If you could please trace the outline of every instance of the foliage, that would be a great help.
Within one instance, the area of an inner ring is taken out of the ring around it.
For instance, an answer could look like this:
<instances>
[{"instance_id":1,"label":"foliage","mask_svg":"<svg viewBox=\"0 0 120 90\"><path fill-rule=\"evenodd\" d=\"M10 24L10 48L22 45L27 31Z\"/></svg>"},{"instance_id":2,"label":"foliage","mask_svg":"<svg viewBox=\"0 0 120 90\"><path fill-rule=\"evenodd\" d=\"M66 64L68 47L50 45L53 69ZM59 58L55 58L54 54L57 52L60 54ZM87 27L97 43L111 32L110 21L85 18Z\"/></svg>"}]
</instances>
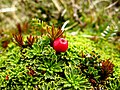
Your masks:
<instances>
[{"instance_id":1,"label":"foliage","mask_svg":"<svg viewBox=\"0 0 120 90\"><path fill-rule=\"evenodd\" d=\"M51 40L52 41L53 41L58 38L60 37L63 38L66 36L63 36L64 31L60 30L62 29L58 29L56 30L53 24L51 31L50 28L47 28L48 35Z\"/></svg>"},{"instance_id":2,"label":"foliage","mask_svg":"<svg viewBox=\"0 0 120 90\"><path fill-rule=\"evenodd\" d=\"M80 76L80 72L77 68L76 70L75 67L70 66L68 67L69 66L65 67L65 76L67 80L63 81L64 85L64 89L66 89L66 88L71 90L75 89L76 90L78 89L79 90L83 89L82 90L90 89L89 83L85 83L87 82L87 78L86 80L85 77L81 75Z\"/></svg>"},{"instance_id":3,"label":"foliage","mask_svg":"<svg viewBox=\"0 0 120 90\"><path fill-rule=\"evenodd\" d=\"M14 45L12 45L7 49L9 49L6 56L3 57L6 57L5 62L4 60L1 56L1 64L0 70L1 69L0 73L1 81L0 85L1 89L13 89L26 88L30 89L41 88L41 89L46 88L55 88L59 87L62 88L63 84L62 82L66 80L67 81L66 77L62 77L61 74L62 72L63 74L65 73L64 70L66 65L64 59L63 60L62 55L56 55L56 54L53 48L49 45L50 41L51 40L47 37L45 36L43 37L38 39L38 42L34 43L32 46L32 48L29 47L21 49L22 48ZM83 81L80 78L81 82ZM85 79L86 83L88 82ZM52 84L53 86L50 85ZM66 57L67 59L67 56Z\"/></svg>"},{"instance_id":4,"label":"foliage","mask_svg":"<svg viewBox=\"0 0 120 90\"><path fill-rule=\"evenodd\" d=\"M94 42L88 39L84 38L84 39L79 36L75 36L67 35L67 37L66 37L69 41L69 47L67 51L68 52L60 53L56 54L55 50L50 46L51 40L47 35L48 34L45 34L35 40L37 41L33 43L34 39L31 35L28 37L23 41L24 37L22 37L22 42L26 45L31 46L29 47L21 47L21 44L17 43L19 44L10 43L6 49L1 55L0 60L0 76L1 80L0 85L0 89L38 89L42 90L47 89L45 90L51 89L59 90L58 89L74 90L72 89L79 90L84 90L92 88L96 89L97 88L98 90L107 88L109 89L114 88L118 89L119 87L119 81L120 75L116 72L119 72L118 65L113 66L112 62L105 59L101 60L102 53L97 53L98 51L92 49L96 49L95 48ZM14 38L16 37L15 42L21 42L16 35ZM106 75L105 79L102 79L104 75L106 70L111 72L107 72ZM26 42L30 42L28 44L24 43ZM118 86L114 85L117 84Z\"/></svg>"},{"instance_id":5,"label":"foliage","mask_svg":"<svg viewBox=\"0 0 120 90\"><path fill-rule=\"evenodd\" d=\"M1 79L0 85L0 89L6 90L6 89L10 90L15 89L20 90L18 89L49 90L92 90L90 89L97 90L119 90L120 86L120 54L119 56L120 50L120 43L119 45L120 37L120 25L119 27L120 21L119 13L120 7L119 9L120 4L119 0L65 0L67 1L61 0L11 0L13 1L7 0L1 0L0 5L0 12L1 16L0 21L1 21L0 26L1 24L0 31L0 81ZM56 52L51 45L54 40L59 37L66 38L63 34L64 30L67 31L66 36L67 41L68 39L69 46L68 50L63 53L56 53ZM32 21L28 19L33 18ZM59 27L61 28L56 28L56 26Z\"/></svg>"}]
</instances>

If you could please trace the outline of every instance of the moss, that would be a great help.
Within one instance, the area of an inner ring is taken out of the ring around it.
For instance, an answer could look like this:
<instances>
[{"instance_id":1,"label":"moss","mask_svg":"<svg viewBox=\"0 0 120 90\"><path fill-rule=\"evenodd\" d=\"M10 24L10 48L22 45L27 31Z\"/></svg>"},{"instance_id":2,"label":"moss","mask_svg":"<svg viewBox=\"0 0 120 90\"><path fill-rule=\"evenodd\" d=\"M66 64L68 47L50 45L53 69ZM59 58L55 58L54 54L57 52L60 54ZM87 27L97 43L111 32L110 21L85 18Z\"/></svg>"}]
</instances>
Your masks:
<instances>
[{"instance_id":1,"label":"moss","mask_svg":"<svg viewBox=\"0 0 120 90\"><path fill-rule=\"evenodd\" d=\"M101 82L99 73L101 69L100 66L97 66L100 62L109 58L112 60L115 66L113 75L111 75L115 78L109 77L109 78L113 78L111 79L106 80L103 82L109 82L109 84L103 84L104 88L118 88L116 87L115 87L114 83L120 83L116 81L119 79L119 65L117 62L119 56L115 50L114 47L112 51L111 50L112 45L110 45L106 41L101 41L108 45L107 46L103 45L99 47L99 42L97 43L88 39L81 37L81 35L77 36L66 35L68 36L66 38L69 42L69 47L67 51L67 52L56 54L55 50L50 46L50 39L46 36L45 36L38 38L37 42L32 45L32 47L28 47L22 48L13 44L14 43L10 43L9 46L5 52L4 50L3 57L1 54L0 61L0 79L1 77L0 88L3 89L15 89L24 88L33 89L37 88L41 89L45 88L50 89L50 88L55 89L57 90L58 88L65 89L77 89L81 90L91 88L95 88L99 86L97 84ZM94 80L95 84L93 86L93 82L91 82L91 80ZM8 79L6 79L6 76L8 76ZM114 82L111 81L115 79ZM113 52L115 53L110 53ZM113 56L110 55L112 54ZM78 79L75 78L77 77ZM111 86L109 85L112 84Z\"/></svg>"}]
</instances>

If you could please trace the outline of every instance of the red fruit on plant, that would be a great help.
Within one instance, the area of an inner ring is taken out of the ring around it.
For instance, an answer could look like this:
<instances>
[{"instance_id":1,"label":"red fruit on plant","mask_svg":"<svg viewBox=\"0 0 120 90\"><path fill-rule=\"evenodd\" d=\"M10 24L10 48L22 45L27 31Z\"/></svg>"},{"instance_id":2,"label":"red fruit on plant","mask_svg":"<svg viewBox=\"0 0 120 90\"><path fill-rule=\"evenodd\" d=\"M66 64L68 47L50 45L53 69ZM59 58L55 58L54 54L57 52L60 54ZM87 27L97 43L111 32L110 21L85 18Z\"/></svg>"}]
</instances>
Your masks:
<instances>
[{"instance_id":1,"label":"red fruit on plant","mask_svg":"<svg viewBox=\"0 0 120 90\"><path fill-rule=\"evenodd\" d=\"M7 80L9 80L9 76L7 74L5 78Z\"/></svg>"},{"instance_id":2,"label":"red fruit on plant","mask_svg":"<svg viewBox=\"0 0 120 90\"><path fill-rule=\"evenodd\" d=\"M53 45L54 50L57 52L65 52L68 48L68 41L66 39L62 38L56 38L58 39L54 40Z\"/></svg>"}]
</instances>

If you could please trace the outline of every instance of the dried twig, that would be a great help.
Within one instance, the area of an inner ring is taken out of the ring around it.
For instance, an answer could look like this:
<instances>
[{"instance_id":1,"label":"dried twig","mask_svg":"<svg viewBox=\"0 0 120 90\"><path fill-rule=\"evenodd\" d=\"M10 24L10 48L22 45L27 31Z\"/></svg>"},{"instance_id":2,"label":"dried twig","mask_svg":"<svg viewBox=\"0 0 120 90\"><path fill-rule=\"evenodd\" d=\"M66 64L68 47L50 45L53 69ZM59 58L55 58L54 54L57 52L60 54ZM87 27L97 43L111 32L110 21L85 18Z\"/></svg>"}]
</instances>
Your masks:
<instances>
[{"instance_id":1,"label":"dried twig","mask_svg":"<svg viewBox=\"0 0 120 90\"><path fill-rule=\"evenodd\" d=\"M59 0L52 0L52 1L60 13L62 11L62 7L61 7L59 2L57 1Z\"/></svg>"},{"instance_id":2,"label":"dried twig","mask_svg":"<svg viewBox=\"0 0 120 90\"><path fill-rule=\"evenodd\" d=\"M118 0L117 1L111 4L107 7L104 9L106 10L112 7L118 3Z\"/></svg>"},{"instance_id":3,"label":"dried twig","mask_svg":"<svg viewBox=\"0 0 120 90\"><path fill-rule=\"evenodd\" d=\"M76 3L75 5L75 0L71 0L73 9L73 17L75 20L76 21L80 24L81 27L85 27L86 25L86 23L84 23L79 19L78 12L79 8L80 9L78 5Z\"/></svg>"}]
</instances>

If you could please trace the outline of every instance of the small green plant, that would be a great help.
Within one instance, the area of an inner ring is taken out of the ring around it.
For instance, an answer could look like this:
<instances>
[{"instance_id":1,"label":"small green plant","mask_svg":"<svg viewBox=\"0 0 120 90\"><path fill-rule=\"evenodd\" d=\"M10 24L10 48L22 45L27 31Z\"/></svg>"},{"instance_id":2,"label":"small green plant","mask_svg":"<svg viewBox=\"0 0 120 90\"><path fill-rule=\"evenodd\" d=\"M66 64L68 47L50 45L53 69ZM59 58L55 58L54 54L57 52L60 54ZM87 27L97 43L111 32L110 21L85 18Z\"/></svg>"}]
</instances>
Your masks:
<instances>
[{"instance_id":1,"label":"small green plant","mask_svg":"<svg viewBox=\"0 0 120 90\"><path fill-rule=\"evenodd\" d=\"M49 28L46 28L44 34L40 36L34 36L30 35L30 36L26 35L19 31L18 34L14 34L13 37L14 43L10 43L6 49L1 55L0 53L0 78L1 80L0 85L0 89L10 89L8 90L17 89L22 89L51 90L81 90L98 89L96 90L106 89L110 89L115 88L116 90L120 87L120 83L119 81L120 77L118 73L119 69L118 65L113 64L113 62L108 59L101 59L102 56L103 55L96 50L92 50L95 48L94 42L84 38L84 39L79 36L75 36L67 35L66 33L66 37L69 42L69 46L68 50L62 53L57 54L55 49L51 46L51 40L56 40L56 36L55 38L54 35L58 35L60 38L63 33L61 30L49 26ZM55 30L54 29L59 31L56 32L52 32ZM115 85L117 83L118 87Z\"/></svg>"},{"instance_id":2,"label":"small green plant","mask_svg":"<svg viewBox=\"0 0 120 90\"><path fill-rule=\"evenodd\" d=\"M108 82L108 78L111 77L112 77L113 73L113 67L114 67L113 63L108 60L102 61L100 61L100 56L97 52L96 54L95 51L90 52L92 53L84 54L82 51L82 59L80 59L80 63L81 61L80 65L77 65L80 67L81 71L86 77L87 79L88 77L89 81L94 88L94 89L98 89L99 90L103 88L104 90L106 87L106 83Z\"/></svg>"},{"instance_id":3,"label":"small green plant","mask_svg":"<svg viewBox=\"0 0 120 90\"><path fill-rule=\"evenodd\" d=\"M64 70L65 74L66 80L63 81L64 87L63 85L64 89L77 90L83 90L90 89L90 83L88 83L88 80L83 76L81 74L78 68L72 67L73 66L69 66L65 67L65 72Z\"/></svg>"}]
</instances>

